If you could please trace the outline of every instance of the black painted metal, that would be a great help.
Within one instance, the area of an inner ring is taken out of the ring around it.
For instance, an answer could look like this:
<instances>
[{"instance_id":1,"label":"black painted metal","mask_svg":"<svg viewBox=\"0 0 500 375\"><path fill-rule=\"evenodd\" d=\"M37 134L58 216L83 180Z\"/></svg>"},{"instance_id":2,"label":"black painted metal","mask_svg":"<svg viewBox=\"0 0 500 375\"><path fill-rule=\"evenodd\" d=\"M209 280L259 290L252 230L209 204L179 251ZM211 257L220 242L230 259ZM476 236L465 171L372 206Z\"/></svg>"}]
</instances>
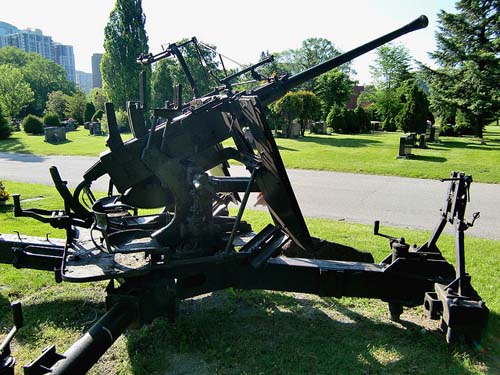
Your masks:
<instances>
[{"instance_id":1,"label":"black painted metal","mask_svg":"<svg viewBox=\"0 0 500 375\"><path fill-rule=\"evenodd\" d=\"M180 300L229 287L289 291L337 297L345 296L375 298L388 302L391 319L397 320L404 308L423 304L432 318L441 317L450 338L458 331L477 338L486 324L488 310L472 286L465 270L464 231L473 224L464 219L471 178L455 172L451 176L447 198L436 229L427 242L419 247L407 245L405 239L388 236L391 252L380 264L356 262L355 249L344 258L335 256L347 246L324 241L318 245L310 235L279 152L264 115L264 107L290 89L403 34L426 26L427 19L423 16L406 26L344 54L296 75L280 77L247 93L228 93L200 96L191 76L190 82L198 98L182 108L181 103L155 111L155 117L166 116L166 121L147 130L144 126L144 107L130 102L129 118L135 137L124 143L120 137L112 104L106 106L109 126L108 151L89 169L72 195L55 167L50 170L56 187L64 201L64 210L25 210L21 208L19 196L15 197L15 214L32 218L66 230L66 243L25 237L0 235L0 262L22 267L55 271L57 281L80 282L110 280L106 301L109 312L63 355L50 348L25 369L27 374L84 374L128 326L145 324L162 315L174 321ZM249 194L253 191L262 193L274 222L256 234L241 219ZM457 227L457 270L444 259L437 246L437 241L447 222ZM110 176L109 196L97 200L89 188L94 180L106 174ZM251 178L233 178L228 173L229 159L241 161L251 173ZM177 45L170 45L167 52L140 58L145 64L175 54L189 74ZM226 205L230 201L239 202L238 192L245 192L237 217L228 217ZM307 258L286 257L285 247L292 243L308 254ZM160 214L137 216L137 208L160 208L164 208ZM326 244L331 260L315 259L318 247ZM233 137L235 147L223 148L220 142ZM245 129L250 130L255 146L246 138ZM85 194L92 209L86 208L81 201ZM378 222L373 233L380 235ZM115 288L114 279L120 279L120 285ZM112 196L114 186L120 195Z\"/></svg>"}]
</instances>

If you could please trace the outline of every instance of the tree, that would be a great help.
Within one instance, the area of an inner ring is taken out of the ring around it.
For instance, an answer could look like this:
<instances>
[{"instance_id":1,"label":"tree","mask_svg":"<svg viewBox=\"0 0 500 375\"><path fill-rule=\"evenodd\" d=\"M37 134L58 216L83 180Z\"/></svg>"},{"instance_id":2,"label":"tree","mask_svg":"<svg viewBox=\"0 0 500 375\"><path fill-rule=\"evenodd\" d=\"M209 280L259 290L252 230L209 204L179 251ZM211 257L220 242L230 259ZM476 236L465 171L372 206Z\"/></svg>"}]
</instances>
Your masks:
<instances>
[{"instance_id":1,"label":"tree","mask_svg":"<svg viewBox=\"0 0 500 375\"><path fill-rule=\"evenodd\" d=\"M76 120L80 124L82 124L84 119L84 114L87 101L86 95L82 92L77 92L72 95L68 96L68 100L65 115Z\"/></svg>"},{"instance_id":2,"label":"tree","mask_svg":"<svg viewBox=\"0 0 500 375\"><path fill-rule=\"evenodd\" d=\"M334 69L320 76L317 80L316 93L321 100L323 105L323 110L326 114L332 106L344 106L349 99L353 91L354 82L352 81L347 73L338 69Z\"/></svg>"},{"instance_id":3,"label":"tree","mask_svg":"<svg viewBox=\"0 0 500 375\"><path fill-rule=\"evenodd\" d=\"M373 65L370 65L370 72L377 88L388 89L393 89L398 87L405 81L413 77L410 72L410 65L411 57L407 48L402 45L397 45L387 44L376 49L376 58Z\"/></svg>"},{"instance_id":4,"label":"tree","mask_svg":"<svg viewBox=\"0 0 500 375\"><path fill-rule=\"evenodd\" d=\"M289 92L281 98L272 105L273 111L279 115L285 117L286 121L286 130L285 132L288 139L291 135L292 121L299 116L303 109L303 103L300 97L296 93L292 92Z\"/></svg>"},{"instance_id":5,"label":"tree","mask_svg":"<svg viewBox=\"0 0 500 375\"><path fill-rule=\"evenodd\" d=\"M57 114L60 120L63 120L65 115L67 104L68 106L68 96L61 91L54 91L49 93L47 103L46 101L45 113L53 113Z\"/></svg>"},{"instance_id":6,"label":"tree","mask_svg":"<svg viewBox=\"0 0 500 375\"><path fill-rule=\"evenodd\" d=\"M496 0L461 0L456 3L457 14L442 11L438 14L439 22L439 29L436 34L437 44L437 50L430 54L439 67L435 70L422 65L423 71L430 84L432 107L439 111L440 115L453 112L461 111L469 123L474 127L476 136L481 137L485 125L499 114L500 108L500 97L498 86L500 79L500 24L498 16L500 12L500 3Z\"/></svg>"},{"instance_id":7,"label":"tree","mask_svg":"<svg viewBox=\"0 0 500 375\"><path fill-rule=\"evenodd\" d=\"M165 101L173 102L173 89L174 85L172 68L175 63L171 60L164 59L155 64L152 75L151 84L152 95L152 99L151 103L153 107L160 108L164 106Z\"/></svg>"},{"instance_id":8,"label":"tree","mask_svg":"<svg viewBox=\"0 0 500 375\"><path fill-rule=\"evenodd\" d=\"M26 109L27 113L41 114L45 108L49 92L57 91L61 91L66 94L71 94L75 89L74 83L67 80L64 68L52 61L46 59L35 53L30 53L28 61L26 65L21 68L25 77L35 95L34 100Z\"/></svg>"},{"instance_id":9,"label":"tree","mask_svg":"<svg viewBox=\"0 0 500 375\"><path fill-rule=\"evenodd\" d=\"M84 114L83 118L84 122L89 122L93 119L92 118L96 111L94 104L91 102L86 102L85 107Z\"/></svg>"},{"instance_id":10,"label":"tree","mask_svg":"<svg viewBox=\"0 0 500 375\"><path fill-rule=\"evenodd\" d=\"M402 109L395 118L397 127L402 129L405 132L414 132L418 134L425 133L427 125L427 120L429 117L429 103L426 95L418 86L417 82L413 82L410 86L405 96L405 102Z\"/></svg>"},{"instance_id":11,"label":"tree","mask_svg":"<svg viewBox=\"0 0 500 375\"><path fill-rule=\"evenodd\" d=\"M296 94L302 102L302 109L298 115L300 120L301 128L301 135L304 136L305 134L305 129L307 124L310 120L314 120L318 119L321 115L321 107L322 109L321 101L315 94L309 91L302 90L297 92Z\"/></svg>"},{"instance_id":12,"label":"tree","mask_svg":"<svg viewBox=\"0 0 500 375\"><path fill-rule=\"evenodd\" d=\"M100 110L103 111L105 110L105 103L110 101L105 91L101 88L99 88L95 87L97 88L92 88L89 94L88 95L88 100L92 102L94 106L96 111Z\"/></svg>"},{"instance_id":13,"label":"tree","mask_svg":"<svg viewBox=\"0 0 500 375\"><path fill-rule=\"evenodd\" d=\"M340 54L340 52L331 41L323 38L310 38L303 41L301 47L297 49L290 49L276 54L276 60L281 67L280 70L287 73L296 74L334 57ZM302 88L316 93L317 87L317 78L305 83ZM350 71L350 64L345 64L339 68L347 73Z\"/></svg>"},{"instance_id":14,"label":"tree","mask_svg":"<svg viewBox=\"0 0 500 375\"><path fill-rule=\"evenodd\" d=\"M45 108L49 93L55 91L61 91L66 94L71 94L75 89L74 83L67 80L64 68L52 61L46 59L36 53L29 53L14 47L4 47L0 49L0 65L10 64L15 66L21 70L25 80L29 85L34 95L34 99L22 112L22 114L31 113L41 115Z\"/></svg>"},{"instance_id":15,"label":"tree","mask_svg":"<svg viewBox=\"0 0 500 375\"><path fill-rule=\"evenodd\" d=\"M10 127L8 122L3 116L2 111L0 106L0 140L6 139L10 136L12 132L12 128Z\"/></svg>"},{"instance_id":16,"label":"tree","mask_svg":"<svg viewBox=\"0 0 500 375\"><path fill-rule=\"evenodd\" d=\"M395 125L394 119L400 111L402 107L399 89L406 80L412 78L412 74L410 71L410 62L411 58L407 48L401 45L395 45L389 44L379 47L376 51L377 56L373 65L370 66L370 71L375 84L375 91L364 95L363 100L370 99L379 118L387 125L387 129L393 130Z\"/></svg>"},{"instance_id":17,"label":"tree","mask_svg":"<svg viewBox=\"0 0 500 375\"><path fill-rule=\"evenodd\" d=\"M34 94L28 83L25 80L21 69L9 64L0 65L0 105L7 116L13 118L19 114L21 110L31 103L34 98Z\"/></svg>"},{"instance_id":18,"label":"tree","mask_svg":"<svg viewBox=\"0 0 500 375\"><path fill-rule=\"evenodd\" d=\"M104 89L108 96L115 105L120 108L124 108L127 101L139 99L139 92L138 75L141 70L145 70L150 74L150 68L141 67L136 61L139 56L148 53L148 40L145 29L145 16L142 10L141 0L116 0L115 6L110 15L109 20L105 28L105 39L104 44L105 52L102 58L101 65L101 69Z\"/></svg>"},{"instance_id":19,"label":"tree","mask_svg":"<svg viewBox=\"0 0 500 375\"><path fill-rule=\"evenodd\" d=\"M199 45L197 50L192 42L180 48L186 63L195 82L199 93L202 95L212 90L217 83L213 75L220 76L217 59L216 46L209 46L209 48ZM168 68L171 73L171 79L174 85L181 84L183 87L183 101L190 101L195 95L193 90L190 85L180 64L178 62ZM164 88L173 94L173 88ZM179 44L185 43L188 39L182 39ZM200 59L200 53L203 58L203 65Z\"/></svg>"},{"instance_id":20,"label":"tree","mask_svg":"<svg viewBox=\"0 0 500 375\"><path fill-rule=\"evenodd\" d=\"M354 111L359 128L359 131L364 132L370 131L371 129L371 125L369 117L365 110L361 106L357 106Z\"/></svg>"}]
</instances>

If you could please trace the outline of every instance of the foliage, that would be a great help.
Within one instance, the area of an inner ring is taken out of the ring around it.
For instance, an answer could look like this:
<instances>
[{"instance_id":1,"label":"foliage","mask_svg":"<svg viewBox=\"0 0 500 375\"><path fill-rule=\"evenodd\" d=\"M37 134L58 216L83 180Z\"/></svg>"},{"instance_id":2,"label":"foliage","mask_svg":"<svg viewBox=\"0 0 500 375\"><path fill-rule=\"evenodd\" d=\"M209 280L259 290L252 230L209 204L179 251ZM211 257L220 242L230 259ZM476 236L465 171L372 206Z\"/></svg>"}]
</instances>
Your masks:
<instances>
[{"instance_id":1,"label":"foliage","mask_svg":"<svg viewBox=\"0 0 500 375\"><path fill-rule=\"evenodd\" d=\"M299 98L302 102L302 109L298 116L300 120L301 126L301 135L304 136L305 129L307 124L310 120L316 120L320 118L321 114L321 102L319 98L313 93L309 91L302 90L295 93Z\"/></svg>"},{"instance_id":2,"label":"foliage","mask_svg":"<svg viewBox=\"0 0 500 375\"><path fill-rule=\"evenodd\" d=\"M303 41L301 47L297 49L291 49L275 54L276 59L278 66L278 73L287 73L296 74L302 71L338 55L340 54L340 52L331 41L323 38L310 38ZM316 93L317 88L318 78L317 78L305 83L302 88ZM345 64L339 69L343 69L347 73L350 68L350 64Z\"/></svg>"},{"instance_id":3,"label":"foliage","mask_svg":"<svg viewBox=\"0 0 500 375\"><path fill-rule=\"evenodd\" d=\"M5 186L4 186L2 181L0 181L0 201L4 201L8 200L11 196L9 192L9 191L6 190Z\"/></svg>"},{"instance_id":4,"label":"foliage","mask_svg":"<svg viewBox=\"0 0 500 375\"><path fill-rule=\"evenodd\" d=\"M326 115L329 110L332 106L344 106L349 99L353 91L354 82L352 81L347 73L337 68L330 71L318 77L316 87L316 93L321 100L323 105L323 111Z\"/></svg>"},{"instance_id":5,"label":"foliage","mask_svg":"<svg viewBox=\"0 0 500 375\"><path fill-rule=\"evenodd\" d=\"M145 69L149 74L150 68L142 68L136 61L139 56L148 53L148 40L145 29L145 16L142 10L141 0L116 0L115 6L111 13L107 24L104 31L105 35L104 48L105 46L105 52L102 58L101 67L104 89L111 101L119 108L125 108L125 105L128 100L136 100L139 96L139 90L138 77L140 70Z\"/></svg>"},{"instance_id":6,"label":"foliage","mask_svg":"<svg viewBox=\"0 0 500 375\"><path fill-rule=\"evenodd\" d=\"M57 114L60 120L63 120L65 115L67 104L68 106L68 96L61 91L54 91L49 93L47 103L46 101L45 113L53 113Z\"/></svg>"},{"instance_id":7,"label":"foliage","mask_svg":"<svg viewBox=\"0 0 500 375\"><path fill-rule=\"evenodd\" d=\"M46 126L54 126L56 127L61 126L61 123L57 114L53 113L46 113L43 118L43 124Z\"/></svg>"},{"instance_id":8,"label":"foliage","mask_svg":"<svg viewBox=\"0 0 500 375\"><path fill-rule=\"evenodd\" d=\"M33 115L27 115L23 120L22 125L25 132L29 134L42 134L43 132L43 124L41 120L37 117Z\"/></svg>"},{"instance_id":9,"label":"foliage","mask_svg":"<svg viewBox=\"0 0 500 375\"><path fill-rule=\"evenodd\" d=\"M370 72L377 88L392 89L399 87L403 82L411 78L410 67L410 62L411 58L408 49L402 45L386 44L376 49L376 57L373 65L370 65Z\"/></svg>"},{"instance_id":10,"label":"foliage","mask_svg":"<svg viewBox=\"0 0 500 375\"><path fill-rule=\"evenodd\" d=\"M84 122L88 122L92 121L92 118L96 111L94 104L91 102L86 102L85 107L84 114L83 118Z\"/></svg>"},{"instance_id":11,"label":"foliage","mask_svg":"<svg viewBox=\"0 0 500 375\"><path fill-rule=\"evenodd\" d=\"M327 126L332 128L333 131L337 133L341 133L345 132L346 128L345 118L343 114L343 109L340 107L336 106L332 106L326 118L326 122Z\"/></svg>"},{"instance_id":12,"label":"foliage","mask_svg":"<svg viewBox=\"0 0 500 375\"><path fill-rule=\"evenodd\" d=\"M166 67L160 68L164 71L159 71L155 78L156 88L156 103L164 97L173 96L174 86L180 84L183 88L183 93L182 97L184 102L192 100L195 96L202 95L212 90L217 83L213 76L218 77L220 74L215 45L208 48L200 44L197 50L192 42L183 46L179 49L183 56L197 87L198 95L196 95L193 89L189 83L181 66L178 62L171 64L166 61ZM187 42L187 39L182 39L179 44ZM200 60L200 53L203 58L203 65ZM159 85L163 85L162 89Z\"/></svg>"},{"instance_id":13,"label":"foliage","mask_svg":"<svg viewBox=\"0 0 500 375\"><path fill-rule=\"evenodd\" d=\"M8 122L3 116L2 111L0 106L0 140L8 139L12 132L12 128L10 126Z\"/></svg>"},{"instance_id":14,"label":"foliage","mask_svg":"<svg viewBox=\"0 0 500 375\"><path fill-rule=\"evenodd\" d=\"M151 82L152 98L152 104L151 102L153 108L162 108L167 100L168 101L173 102L173 92L174 84L173 79L174 79L172 70L175 63L171 60L167 59L163 59L156 63L153 70Z\"/></svg>"},{"instance_id":15,"label":"foliage","mask_svg":"<svg viewBox=\"0 0 500 375\"><path fill-rule=\"evenodd\" d=\"M429 117L429 103L425 93L419 88L417 82L413 82L410 86L405 96L405 102L402 109L395 118L396 126L407 133L412 132L419 134L425 133L427 126L427 121Z\"/></svg>"},{"instance_id":16,"label":"foliage","mask_svg":"<svg viewBox=\"0 0 500 375\"><path fill-rule=\"evenodd\" d=\"M11 64L21 69L24 79L29 85L34 95L34 100L23 110L22 114L29 113L41 115L45 108L48 95L51 92L60 90L66 94L72 93L75 89L74 83L67 80L64 68L52 61L46 59L36 53L28 53L13 46L0 48L0 65L7 64Z\"/></svg>"},{"instance_id":17,"label":"foliage","mask_svg":"<svg viewBox=\"0 0 500 375\"><path fill-rule=\"evenodd\" d=\"M288 139L291 135L291 128L292 120L299 117L303 110L303 103L301 97L294 92L289 92L281 98L272 105L272 110L279 115L285 117L286 121L286 136Z\"/></svg>"},{"instance_id":18,"label":"foliage","mask_svg":"<svg viewBox=\"0 0 500 375\"><path fill-rule=\"evenodd\" d=\"M438 65L437 70L422 66L424 73L430 84L432 106L443 118L445 113L456 112L459 108L463 113L467 121L475 130L476 136L481 137L483 128L488 122L499 115L500 107L500 97L498 87L500 79L500 31L498 15L500 11L500 5L499 1L483 0L459 0L456 5L457 13L449 13L442 11L438 14L439 22L439 30L436 35L437 43L437 50L430 55Z\"/></svg>"},{"instance_id":19,"label":"foliage","mask_svg":"<svg viewBox=\"0 0 500 375\"><path fill-rule=\"evenodd\" d=\"M86 96L82 91L77 91L72 95L68 97L68 101L66 111L65 113L67 117L72 118L76 120L78 124L82 124L84 119L84 114L87 102Z\"/></svg>"},{"instance_id":20,"label":"foliage","mask_svg":"<svg viewBox=\"0 0 500 375\"><path fill-rule=\"evenodd\" d=\"M334 132L342 134L354 134L362 132L361 122L360 122L356 112L347 108L338 106L332 106L330 111L327 116L326 121L327 126L332 128Z\"/></svg>"},{"instance_id":21,"label":"foliage","mask_svg":"<svg viewBox=\"0 0 500 375\"><path fill-rule=\"evenodd\" d=\"M110 101L106 93L102 88L99 88L95 87L97 88L92 88L88 96L88 100L92 102L94 106L96 111L100 110L104 111L105 109L105 103Z\"/></svg>"},{"instance_id":22,"label":"foliage","mask_svg":"<svg viewBox=\"0 0 500 375\"><path fill-rule=\"evenodd\" d=\"M92 122L102 121L101 120L103 117L104 113L105 112L100 109L93 114L93 115L91 119Z\"/></svg>"},{"instance_id":23,"label":"foliage","mask_svg":"<svg viewBox=\"0 0 500 375\"><path fill-rule=\"evenodd\" d=\"M10 117L13 118L19 114L21 110L29 105L34 99L34 93L25 79L22 70L19 68L9 64L0 65L0 106L5 114Z\"/></svg>"},{"instance_id":24,"label":"foliage","mask_svg":"<svg viewBox=\"0 0 500 375\"><path fill-rule=\"evenodd\" d=\"M360 133L361 132L367 132L371 130L371 125L369 116L365 110L361 106L357 106L354 111L358 124Z\"/></svg>"},{"instance_id":25,"label":"foliage","mask_svg":"<svg viewBox=\"0 0 500 375\"><path fill-rule=\"evenodd\" d=\"M370 66L370 71L375 84L375 90L367 91L360 100L369 101L371 102L378 118L386 123L388 129L394 129L394 119L402 108L400 88L404 82L412 77L410 70L410 56L407 48L401 45L388 44L380 47L376 51L376 58L373 65Z\"/></svg>"},{"instance_id":26,"label":"foliage","mask_svg":"<svg viewBox=\"0 0 500 375\"><path fill-rule=\"evenodd\" d=\"M397 130L397 126L394 117L386 117L382 124L382 129L385 131L389 132L393 132Z\"/></svg>"}]
</instances>

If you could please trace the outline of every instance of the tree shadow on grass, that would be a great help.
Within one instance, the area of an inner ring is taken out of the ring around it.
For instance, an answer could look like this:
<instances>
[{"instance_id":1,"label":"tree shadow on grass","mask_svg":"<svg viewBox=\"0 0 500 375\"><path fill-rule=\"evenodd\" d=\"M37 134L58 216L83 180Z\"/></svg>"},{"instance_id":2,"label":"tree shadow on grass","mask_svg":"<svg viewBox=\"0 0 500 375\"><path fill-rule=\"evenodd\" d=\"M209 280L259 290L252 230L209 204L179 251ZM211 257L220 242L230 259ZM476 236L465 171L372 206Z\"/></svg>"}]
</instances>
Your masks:
<instances>
[{"instance_id":1,"label":"tree shadow on grass","mask_svg":"<svg viewBox=\"0 0 500 375\"><path fill-rule=\"evenodd\" d=\"M25 146L19 139L13 138L8 138L10 139L2 140L0 142L0 152L25 153L31 153L30 149Z\"/></svg>"},{"instance_id":2,"label":"tree shadow on grass","mask_svg":"<svg viewBox=\"0 0 500 375\"><path fill-rule=\"evenodd\" d=\"M486 144L481 144L477 141L458 142L460 141L446 141L439 143L434 143L429 146L434 149L468 149L486 151L500 151L500 145L498 145L499 141L497 140L486 140ZM490 143L495 143L493 145Z\"/></svg>"},{"instance_id":3,"label":"tree shadow on grass","mask_svg":"<svg viewBox=\"0 0 500 375\"><path fill-rule=\"evenodd\" d=\"M179 319L173 324L161 318L138 330L129 330L126 334L126 347L133 374L304 374L354 373L365 374L435 373L456 374L476 373L477 369L465 364L485 363L491 373L498 373L499 365L497 340L499 317L496 313L491 313L486 345L497 345L490 353L472 352L462 345L447 346L443 334L424 329L420 325L407 321L402 324L392 323L382 317L370 317L356 311L364 308L349 300L340 300L262 291L237 291L229 289L181 302ZM84 332L105 313L104 303L75 299L43 301L25 306L25 324L16 337L17 343L33 347L33 360L47 344L53 332L44 338L43 331L50 327ZM0 296L0 319L2 331L8 331L12 324L11 314L5 297ZM97 363L92 372L97 373L120 365L121 354L117 357L116 352L104 360L113 363ZM73 343L66 342L67 348Z\"/></svg>"},{"instance_id":4,"label":"tree shadow on grass","mask_svg":"<svg viewBox=\"0 0 500 375\"><path fill-rule=\"evenodd\" d=\"M444 157L436 156L423 155L419 155L413 154L411 158L411 160L423 161L428 162L443 163L447 161L448 160Z\"/></svg>"},{"instance_id":5,"label":"tree shadow on grass","mask_svg":"<svg viewBox=\"0 0 500 375\"><path fill-rule=\"evenodd\" d=\"M180 318L172 325L162 318L139 331L130 332L127 336L127 344L134 374L182 374L187 373L210 374L306 374L353 373L368 374L433 373L439 368L449 374L475 372L465 366L466 360L462 360L448 347L442 334L424 330L418 325L408 322L403 325L364 316L355 311L349 304L330 299L327 303L262 291L229 292L225 291L182 302ZM473 353L472 360L482 361L486 359ZM463 347L456 347L456 351L463 352Z\"/></svg>"},{"instance_id":6,"label":"tree shadow on grass","mask_svg":"<svg viewBox=\"0 0 500 375\"><path fill-rule=\"evenodd\" d=\"M338 138L334 136L328 137L321 137L308 135L308 136L296 139L296 141L303 143L314 143L327 146L344 147L365 147L374 144L378 144L383 142L372 139L367 139L362 137Z\"/></svg>"}]
</instances>

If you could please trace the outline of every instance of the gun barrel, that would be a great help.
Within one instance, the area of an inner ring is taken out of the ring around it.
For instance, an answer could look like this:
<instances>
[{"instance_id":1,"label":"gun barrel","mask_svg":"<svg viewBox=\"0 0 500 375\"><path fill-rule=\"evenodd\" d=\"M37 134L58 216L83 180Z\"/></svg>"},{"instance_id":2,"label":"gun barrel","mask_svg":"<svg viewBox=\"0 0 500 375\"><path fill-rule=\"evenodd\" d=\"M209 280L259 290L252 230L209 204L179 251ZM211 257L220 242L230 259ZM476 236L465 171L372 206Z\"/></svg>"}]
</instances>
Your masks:
<instances>
[{"instance_id":1,"label":"gun barrel","mask_svg":"<svg viewBox=\"0 0 500 375\"><path fill-rule=\"evenodd\" d=\"M317 77L322 74L372 50L397 38L410 32L427 27L428 21L427 16L423 15L408 24L398 29L356 48L312 67L306 70L291 76L284 80L281 85L275 85L274 82L260 87L254 90L254 94L256 94L264 105L269 104L283 96L287 91Z\"/></svg>"}]
</instances>

